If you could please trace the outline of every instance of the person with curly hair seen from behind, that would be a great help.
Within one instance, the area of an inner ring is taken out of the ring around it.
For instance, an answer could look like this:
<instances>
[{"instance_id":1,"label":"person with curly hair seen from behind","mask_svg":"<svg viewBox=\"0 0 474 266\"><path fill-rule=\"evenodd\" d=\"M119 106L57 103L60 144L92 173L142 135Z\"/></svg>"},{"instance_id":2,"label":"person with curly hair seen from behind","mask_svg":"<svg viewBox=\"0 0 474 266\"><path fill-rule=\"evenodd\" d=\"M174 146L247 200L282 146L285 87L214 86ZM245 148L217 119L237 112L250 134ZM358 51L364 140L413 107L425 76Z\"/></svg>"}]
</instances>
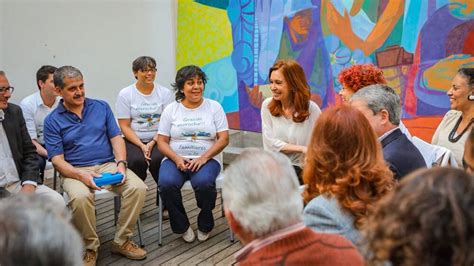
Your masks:
<instances>
[{"instance_id":1,"label":"person with curly hair seen from behind","mask_svg":"<svg viewBox=\"0 0 474 266\"><path fill-rule=\"evenodd\" d=\"M362 113L349 105L336 107L329 107L320 117L313 131L306 160L306 164L303 174L304 181L307 186L304 196L304 200L307 204L304 210L304 223L318 232L339 234L347 238L361 250L359 232L372 208L394 185L393 174L383 160L382 150L375 134L368 121Z\"/></svg>"},{"instance_id":2,"label":"person with curly hair seen from behind","mask_svg":"<svg viewBox=\"0 0 474 266\"><path fill-rule=\"evenodd\" d=\"M290 159L298 177L300 180L303 165L303 161L314 125L321 112L317 104L309 99L311 98L310 88L308 84L302 67L295 60L279 60L270 68L269 73L270 86L272 93L272 97L267 98L262 104L261 112L263 145L264 149L276 152L281 152L287 155Z\"/></svg>"},{"instance_id":3,"label":"person with curly hair seen from behind","mask_svg":"<svg viewBox=\"0 0 474 266\"><path fill-rule=\"evenodd\" d=\"M382 70L375 66L371 64L356 64L342 70L338 76L338 80L342 86L341 91L340 89L339 94L343 102L347 102L353 94L364 87L375 84L385 84L387 83L384 77Z\"/></svg>"},{"instance_id":4,"label":"person with curly hair seen from behind","mask_svg":"<svg viewBox=\"0 0 474 266\"><path fill-rule=\"evenodd\" d=\"M419 170L411 174L401 181L398 186L377 205L372 216L368 220L367 226L364 230L365 241L369 250L369 265L428 265L432 266L443 265L474 265L474 180L472 176L462 170L453 168L433 168Z\"/></svg>"},{"instance_id":5,"label":"person with curly hair seen from behind","mask_svg":"<svg viewBox=\"0 0 474 266\"><path fill-rule=\"evenodd\" d=\"M159 172L159 183L161 196L165 205L168 209L171 228L174 233L181 234L184 241L190 243L195 240L195 233L191 227L182 202L181 189L185 181L190 180L196 196L197 206L201 209L197 219L197 237L199 241L206 241L214 225L213 211L217 194L215 181L220 172L222 163L218 156L229 143L228 125L226 116L222 107L218 102L203 97L207 76L198 66L188 65L177 71L174 87L177 101L167 106L162 114L158 132L158 147L161 153L166 156L161 165Z\"/></svg>"}]
</instances>

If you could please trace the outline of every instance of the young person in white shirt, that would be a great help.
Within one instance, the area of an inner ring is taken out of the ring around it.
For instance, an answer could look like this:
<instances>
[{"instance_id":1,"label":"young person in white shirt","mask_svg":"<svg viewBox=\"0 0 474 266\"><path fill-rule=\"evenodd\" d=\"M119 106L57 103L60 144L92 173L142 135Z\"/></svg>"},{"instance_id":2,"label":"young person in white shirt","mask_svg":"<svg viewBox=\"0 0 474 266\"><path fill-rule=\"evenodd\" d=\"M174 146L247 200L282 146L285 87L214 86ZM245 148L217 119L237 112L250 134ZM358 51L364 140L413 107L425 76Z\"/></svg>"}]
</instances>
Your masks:
<instances>
[{"instance_id":1,"label":"young person in white shirt","mask_svg":"<svg viewBox=\"0 0 474 266\"><path fill-rule=\"evenodd\" d=\"M128 168L134 172L142 181L146 179L148 168L156 182L158 180L158 174L161 162L163 157L156 147L156 142L153 138L157 133L161 115L166 106L170 103L174 101L174 96L171 90L155 82L156 74L156 62L154 58L147 56L141 56L133 61L132 66L133 74L137 81L133 84L121 90L117 97L116 106L116 111L119 125L125 140L127 154Z\"/></svg>"},{"instance_id":2,"label":"young person in white shirt","mask_svg":"<svg viewBox=\"0 0 474 266\"><path fill-rule=\"evenodd\" d=\"M159 151L166 157L162 162L159 174L159 186L164 205L168 208L171 227L174 233L183 234L183 239L187 242L194 242L195 234L191 227L182 202L181 188L186 180L190 180L196 195L197 205L201 210L198 216L198 228L197 235L199 241L205 241L214 225L213 211L217 194L215 181L221 170L221 163L216 156L229 144L228 127L226 116L222 107L218 102L203 97L206 80L206 75L199 67L190 65L182 68L177 72L174 86L177 101L167 106L162 114L157 137Z\"/></svg>"},{"instance_id":3,"label":"young person in white shirt","mask_svg":"<svg viewBox=\"0 0 474 266\"><path fill-rule=\"evenodd\" d=\"M270 69L269 78L272 97L266 99L262 104L261 112L263 147L267 150L284 153L289 157L300 181L302 184L301 174L303 165L303 161L315 122L321 113L320 109L317 104L310 100L311 96L310 89L302 67L294 60L278 60Z\"/></svg>"},{"instance_id":4,"label":"young person in white shirt","mask_svg":"<svg viewBox=\"0 0 474 266\"><path fill-rule=\"evenodd\" d=\"M43 181L46 162L48 156L43 137L43 132L44 120L49 113L56 108L59 102L58 93L55 88L53 79L53 75L57 68L49 65L44 65L38 69L36 76L36 80L39 91L36 92L24 98L20 104L29 134L38 154L38 163L40 174L41 182Z\"/></svg>"}]
</instances>

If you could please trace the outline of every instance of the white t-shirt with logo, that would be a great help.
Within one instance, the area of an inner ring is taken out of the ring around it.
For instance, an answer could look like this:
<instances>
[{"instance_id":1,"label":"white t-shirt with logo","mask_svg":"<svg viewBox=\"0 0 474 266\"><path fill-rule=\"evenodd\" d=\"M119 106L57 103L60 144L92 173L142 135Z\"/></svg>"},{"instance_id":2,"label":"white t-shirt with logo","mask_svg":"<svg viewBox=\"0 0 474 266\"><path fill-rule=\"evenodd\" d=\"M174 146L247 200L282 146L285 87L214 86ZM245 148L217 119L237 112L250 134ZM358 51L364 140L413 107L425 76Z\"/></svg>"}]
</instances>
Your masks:
<instances>
[{"instance_id":1,"label":"white t-shirt with logo","mask_svg":"<svg viewBox=\"0 0 474 266\"><path fill-rule=\"evenodd\" d=\"M221 105L216 101L204 98L204 100L199 107L192 109L186 108L182 103L174 102L166 107L162 114L159 126L158 134L170 137L170 146L175 153L186 158L196 158L202 155L211 147L215 144L217 133L228 130L228 122L224 111ZM215 156L214 159L220 162L219 156Z\"/></svg>"},{"instance_id":2,"label":"white t-shirt with logo","mask_svg":"<svg viewBox=\"0 0 474 266\"><path fill-rule=\"evenodd\" d=\"M142 142L146 142L150 141L158 131L158 127L162 113L166 106L175 100L173 92L167 88L155 83L154 88L150 94L146 95L142 93L137 89L135 83L121 90L117 98L116 107L117 119L131 119L131 127Z\"/></svg>"}]
</instances>

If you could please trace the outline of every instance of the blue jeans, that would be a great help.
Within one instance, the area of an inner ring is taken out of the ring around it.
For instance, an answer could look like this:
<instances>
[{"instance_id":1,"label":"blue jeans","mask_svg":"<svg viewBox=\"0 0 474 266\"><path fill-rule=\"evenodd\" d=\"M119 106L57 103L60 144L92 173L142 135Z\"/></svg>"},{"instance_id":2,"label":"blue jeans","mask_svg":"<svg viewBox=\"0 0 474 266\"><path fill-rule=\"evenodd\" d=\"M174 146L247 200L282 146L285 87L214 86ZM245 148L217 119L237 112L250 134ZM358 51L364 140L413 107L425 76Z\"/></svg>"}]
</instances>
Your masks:
<instances>
[{"instance_id":1,"label":"blue jeans","mask_svg":"<svg viewBox=\"0 0 474 266\"><path fill-rule=\"evenodd\" d=\"M183 205L181 192L181 188L186 181L190 180L195 193L197 205L201 210L198 216L198 229L202 232L210 232L214 226L214 220L212 212L214 208L217 195L215 181L221 170L220 164L216 160L212 159L202 166L197 172L185 171L185 172L178 170L175 163L172 160L168 159L162 162L159 172L159 184L161 196L165 207L168 209L171 227L173 232L178 234L182 234L186 232L190 224Z\"/></svg>"}]
</instances>

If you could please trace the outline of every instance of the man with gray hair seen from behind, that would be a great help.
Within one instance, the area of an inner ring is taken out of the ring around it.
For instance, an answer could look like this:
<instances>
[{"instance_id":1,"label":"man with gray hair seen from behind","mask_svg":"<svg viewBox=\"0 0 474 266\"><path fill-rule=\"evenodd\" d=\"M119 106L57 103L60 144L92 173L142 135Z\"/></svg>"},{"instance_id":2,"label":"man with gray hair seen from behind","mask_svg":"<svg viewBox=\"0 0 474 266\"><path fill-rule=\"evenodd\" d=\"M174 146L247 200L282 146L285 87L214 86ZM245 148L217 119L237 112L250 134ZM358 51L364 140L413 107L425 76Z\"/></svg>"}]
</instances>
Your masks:
<instances>
[{"instance_id":1,"label":"man with gray hair seen from behind","mask_svg":"<svg viewBox=\"0 0 474 266\"><path fill-rule=\"evenodd\" d=\"M351 105L355 107L365 115L382 144L384 159L394 174L394 178L398 180L417 169L427 167L422 155L416 147L402 132L399 127L401 114L401 107L400 98L392 88L383 84L376 84L365 87L353 94L350 100Z\"/></svg>"},{"instance_id":2,"label":"man with gray hair seen from behind","mask_svg":"<svg viewBox=\"0 0 474 266\"><path fill-rule=\"evenodd\" d=\"M52 266L57 265L78 266L82 266L82 242L79 234L70 223L70 212L65 208L58 209L52 202L40 197L36 195L28 195L16 194L10 197L0 200L0 265L5 266L27 265L30 266Z\"/></svg>"},{"instance_id":3,"label":"man with gray hair seen from behind","mask_svg":"<svg viewBox=\"0 0 474 266\"><path fill-rule=\"evenodd\" d=\"M294 265L307 264L322 265L363 265L363 259L350 241L338 235L318 233L307 227L302 222L303 201L300 194L298 181L290 160L282 154L256 149L247 149L224 171L223 196L224 200L225 214L230 227L245 247L235 255L239 265Z\"/></svg>"}]
</instances>

